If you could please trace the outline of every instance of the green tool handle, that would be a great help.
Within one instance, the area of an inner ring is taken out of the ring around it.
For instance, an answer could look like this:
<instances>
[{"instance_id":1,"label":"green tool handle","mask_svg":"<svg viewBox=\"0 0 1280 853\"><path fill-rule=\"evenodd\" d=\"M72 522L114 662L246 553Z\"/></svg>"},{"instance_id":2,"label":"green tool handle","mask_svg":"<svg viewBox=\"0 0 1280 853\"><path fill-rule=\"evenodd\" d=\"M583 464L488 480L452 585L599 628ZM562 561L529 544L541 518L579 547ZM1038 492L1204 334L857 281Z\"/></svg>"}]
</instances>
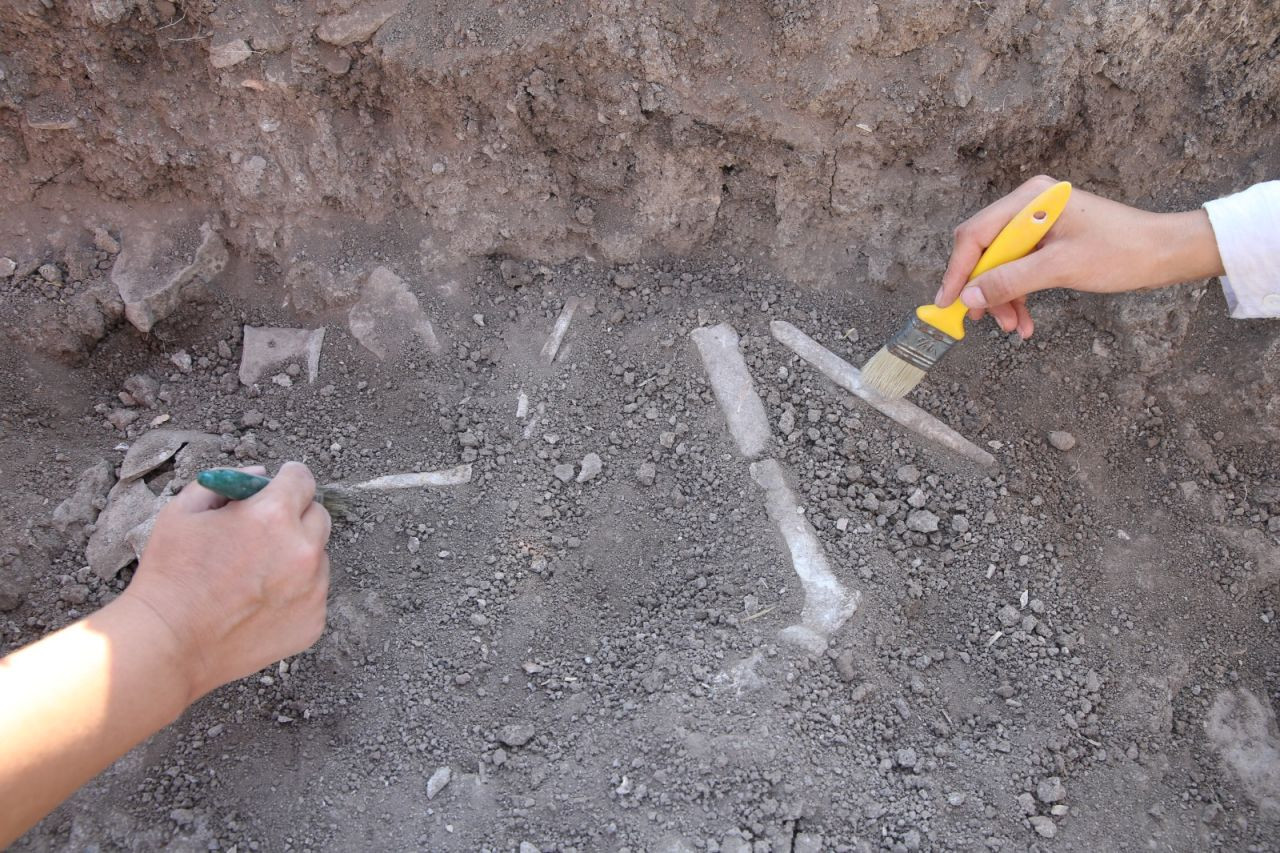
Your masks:
<instances>
[{"instance_id":1,"label":"green tool handle","mask_svg":"<svg viewBox=\"0 0 1280 853\"><path fill-rule=\"evenodd\" d=\"M268 478L233 469L219 468L199 472L196 479L200 485L229 500L244 500L258 493L272 481Z\"/></svg>"}]
</instances>

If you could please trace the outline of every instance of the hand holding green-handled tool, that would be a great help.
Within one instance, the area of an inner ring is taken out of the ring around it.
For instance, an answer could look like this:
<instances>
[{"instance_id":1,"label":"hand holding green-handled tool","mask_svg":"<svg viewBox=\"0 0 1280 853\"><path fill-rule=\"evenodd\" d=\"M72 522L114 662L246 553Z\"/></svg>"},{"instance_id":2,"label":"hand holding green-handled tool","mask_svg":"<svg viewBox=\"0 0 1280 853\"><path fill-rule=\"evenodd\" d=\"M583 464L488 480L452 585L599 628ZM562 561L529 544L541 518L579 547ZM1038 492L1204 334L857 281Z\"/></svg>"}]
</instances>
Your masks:
<instances>
[{"instance_id":1,"label":"hand holding green-handled tool","mask_svg":"<svg viewBox=\"0 0 1280 853\"><path fill-rule=\"evenodd\" d=\"M468 463L450 469L422 472L413 472L389 475L349 485L329 484L317 486L314 500L320 503L335 517L345 517L350 511L353 491L387 491L425 487L445 487L462 485L471 481L473 467ZM202 470L197 476L197 482L202 486L229 500L245 500L256 494L271 482L269 478L228 468Z\"/></svg>"},{"instance_id":2,"label":"hand holding green-handled tool","mask_svg":"<svg viewBox=\"0 0 1280 853\"><path fill-rule=\"evenodd\" d=\"M234 469L219 468L205 470L198 473L196 480L200 485L229 500L237 501L247 499L255 495L271 482L270 478ZM332 486L317 486L314 498L333 516L345 516L349 509L348 498L338 489Z\"/></svg>"}]
</instances>

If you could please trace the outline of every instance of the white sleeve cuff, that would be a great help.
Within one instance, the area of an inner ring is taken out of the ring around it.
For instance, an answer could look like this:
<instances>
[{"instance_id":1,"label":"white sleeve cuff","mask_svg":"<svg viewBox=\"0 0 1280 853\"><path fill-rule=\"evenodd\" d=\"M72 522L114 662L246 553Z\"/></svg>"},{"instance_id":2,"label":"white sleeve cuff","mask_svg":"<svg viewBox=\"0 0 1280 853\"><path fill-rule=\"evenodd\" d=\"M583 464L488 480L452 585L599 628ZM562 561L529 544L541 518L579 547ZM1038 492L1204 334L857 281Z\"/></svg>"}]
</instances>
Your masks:
<instances>
[{"instance_id":1,"label":"white sleeve cuff","mask_svg":"<svg viewBox=\"0 0 1280 853\"><path fill-rule=\"evenodd\" d=\"M1256 184L1247 190L1205 203L1204 207L1210 219L1225 272L1221 279L1231 318L1280 318L1280 180Z\"/></svg>"}]
</instances>

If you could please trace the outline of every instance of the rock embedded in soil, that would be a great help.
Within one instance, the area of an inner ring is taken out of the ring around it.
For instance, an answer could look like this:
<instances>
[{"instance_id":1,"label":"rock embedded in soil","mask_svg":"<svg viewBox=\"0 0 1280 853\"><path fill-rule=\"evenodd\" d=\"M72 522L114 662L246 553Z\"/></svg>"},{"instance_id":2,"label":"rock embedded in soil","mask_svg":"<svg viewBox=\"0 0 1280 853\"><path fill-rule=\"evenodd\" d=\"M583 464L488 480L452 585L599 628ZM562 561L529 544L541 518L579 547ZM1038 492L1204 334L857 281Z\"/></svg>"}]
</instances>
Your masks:
<instances>
[{"instance_id":1,"label":"rock embedded in soil","mask_svg":"<svg viewBox=\"0 0 1280 853\"><path fill-rule=\"evenodd\" d=\"M252 56L252 51L247 43L242 39L234 39L209 45L209 61L211 66L216 69L225 69L241 63Z\"/></svg>"},{"instance_id":2,"label":"rock embedded in soil","mask_svg":"<svg viewBox=\"0 0 1280 853\"><path fill-rule=\"evenodd\" d=\"M426 792L428 800L433 800L450 782L452 778L452 772L450 766L442 766L436 769L428 780L426 787Z\"/></svg>"},{"instance_id":3,"label":"rock embedded in soil","mask_svg":"<svg viewBox=\"0 0 1280 853\"><path fill-rule=\"evenodd\" d=\"M498 739L500 743L513 748L524 746L534 737L535 730L533 725L524 723L504 725L498 732Z\"/></svg>"},{"instance_id":4,"label":"rock embedded in soil","mask_svg":"<svg viewBox=\"0 0 1280 853\"><path fill-rule=\"evenodd\" d=\"M1056 449L1062 452L1066 452L1072 450L1078 442L1072 433L1065 431L1051 431L1048 435L1049 443Z\"/></svg>"},{"instance_id":5,"label":"rock embedded in soil","mask_svg":"<svg viewBox=\"0 0 1280 853\"><path fill-rule=\"evenodd\" d=\"M382 3L358 7L352 11L325 19L316 30L316 37L326 43L340 47L367 41L403 6L403 2L384 2Z\"/></svg>"},{"instance_id":6,"label":"rock embedded in soil","mask_svg":"<svg viewBox=\"0 0 1280 853\"><path fill-rule=\"evenodd\" d=\"M1045 838L1050 839L1055 838L1057 831L1057 827L1054 821L1049 817L1041 815L1036 815L1029 818L1032 827L1036 833Z\"/></svg>"},{"instance_id":7,"label":"rock embedded in soil","mask_svg":"<svg viewBox=\"0 0 1280 853\"><path fill-rule=\"evenodd\" d=\"M581 463L581 468L577 477L577 483L586 483L596 478L602 471L602 461L600 456L593 452L585 454Z\"/></svg>"},{"instance_id":8,"label":"rock embedded in soil","mask_svg":"<svg viewBox=\"0 0 1280 853\"><path fill-rule=\"evenodd\" d=\"M125 317L141 332L149 332L159 322L177 311L185 301L197 294L223 270L229 261L229 254L223 239L210 223L198 224L179 220L173 223L138 223L124 236L122 247L111 270L111 279L123 301Z\"/></svg>"},{"instance_id":9,"label":"rock embedded in soil","mask_svg":"<svg viewBox=\"0 0 1280 853\"><path fill-rule=\"evenodd\" d=\"M1060 777L1047 777L1039 783L1037 787L1037 797L1041 803L1050 804L1059 802L1065 798L1066 793Z\"/></svg>"},{"instance_id":10,"label":"rock embedded in soil","mask_svg":"<svg viewBox=\"0 0 1280 853\"><path fill-rule=\"evenodd\" d=\"M928 510L918 509L909 514L906 521L906 525L909 530L921 533L931 533L936 532L939 528L939 520L938 516Z\"/></svg>"},{"instance_id":11,"label":"rock embedded in soil","mask_svg":"<svg viewBox=\"0 0 1280 853\"><path fill-rule=\"evenodd\" d=\"M650 461L641 464L636 471L637 480L644 486L653 486L656 481L656 464Z\"/></svg>"},{"instance_id":12,"label":"rock embedded in soil","mask_svg":"<svg viewBox=\"0 0 1280 853\"><path fill-rule=\"evenodd\" d=\"M353 336L367 349L382 359L415 343L421 343L434 353L440 351L441 346L432 324L423 311L417 297L400 277L384 266L377 266L367 276L361 290L360 298L348 313L348 325Z\"/></svg>"},{"instance_id":13,"label":"rock embedded in soil","mask_svg":"<svg viewBox=\"0 0 1280 853\"><path fill-rule=\"evenodd\" d=\"M105 504L107 494L115 482L114 466L105 459L86 469L78 477L73 494L60 503L53 512L52 520L55 528L60 531L82 541L86 538L85 527L94 523Z\"/></svg>"},{"instance_id":14,"label":"rock embedded in soil","mask_svg":"<svg viewBox=\"0 0 1280 853\"><path fill-rule=\"evenodd\" d=\"M299 361L306 364L309 383L313 383L318 374L320 359L326 331L324 327L313 330L290 328L258 327L245 325L244 329L243 348L238 374L241 384L248 386L256 383L272 368L286 361Z\"/></svg>"}]
</instances>

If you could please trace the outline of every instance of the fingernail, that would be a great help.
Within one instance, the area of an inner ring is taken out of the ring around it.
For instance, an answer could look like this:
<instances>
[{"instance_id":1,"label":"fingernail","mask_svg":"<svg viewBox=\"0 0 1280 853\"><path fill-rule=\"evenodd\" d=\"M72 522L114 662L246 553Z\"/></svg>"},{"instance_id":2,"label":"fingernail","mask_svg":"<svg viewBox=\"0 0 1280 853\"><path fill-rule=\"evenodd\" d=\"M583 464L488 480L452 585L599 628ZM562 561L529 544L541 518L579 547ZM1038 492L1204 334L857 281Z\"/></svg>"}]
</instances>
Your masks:
<instances>
[{"instance_id":1,"label":"fingernail","mask_svg":"<svg viewBox=\"0 0 1280 853\"><path fill-rule=\"evenodd\" d=\"M981 290L975 287L971 287L963 290L960 295L960 299L964 305L970 308L988 308L987 301Z\"/></svg>"},{"instance_id":2,"label":"fingernail","mask_svg":"<svg viewBox=\"0 0 1280 853\"><path fill-rule=\"evenodd\" d=\"M937 306L942 307L942 299L943 295L944 287L940 287L937 292L932 303Z\"/></svg>"}]
</instances>

